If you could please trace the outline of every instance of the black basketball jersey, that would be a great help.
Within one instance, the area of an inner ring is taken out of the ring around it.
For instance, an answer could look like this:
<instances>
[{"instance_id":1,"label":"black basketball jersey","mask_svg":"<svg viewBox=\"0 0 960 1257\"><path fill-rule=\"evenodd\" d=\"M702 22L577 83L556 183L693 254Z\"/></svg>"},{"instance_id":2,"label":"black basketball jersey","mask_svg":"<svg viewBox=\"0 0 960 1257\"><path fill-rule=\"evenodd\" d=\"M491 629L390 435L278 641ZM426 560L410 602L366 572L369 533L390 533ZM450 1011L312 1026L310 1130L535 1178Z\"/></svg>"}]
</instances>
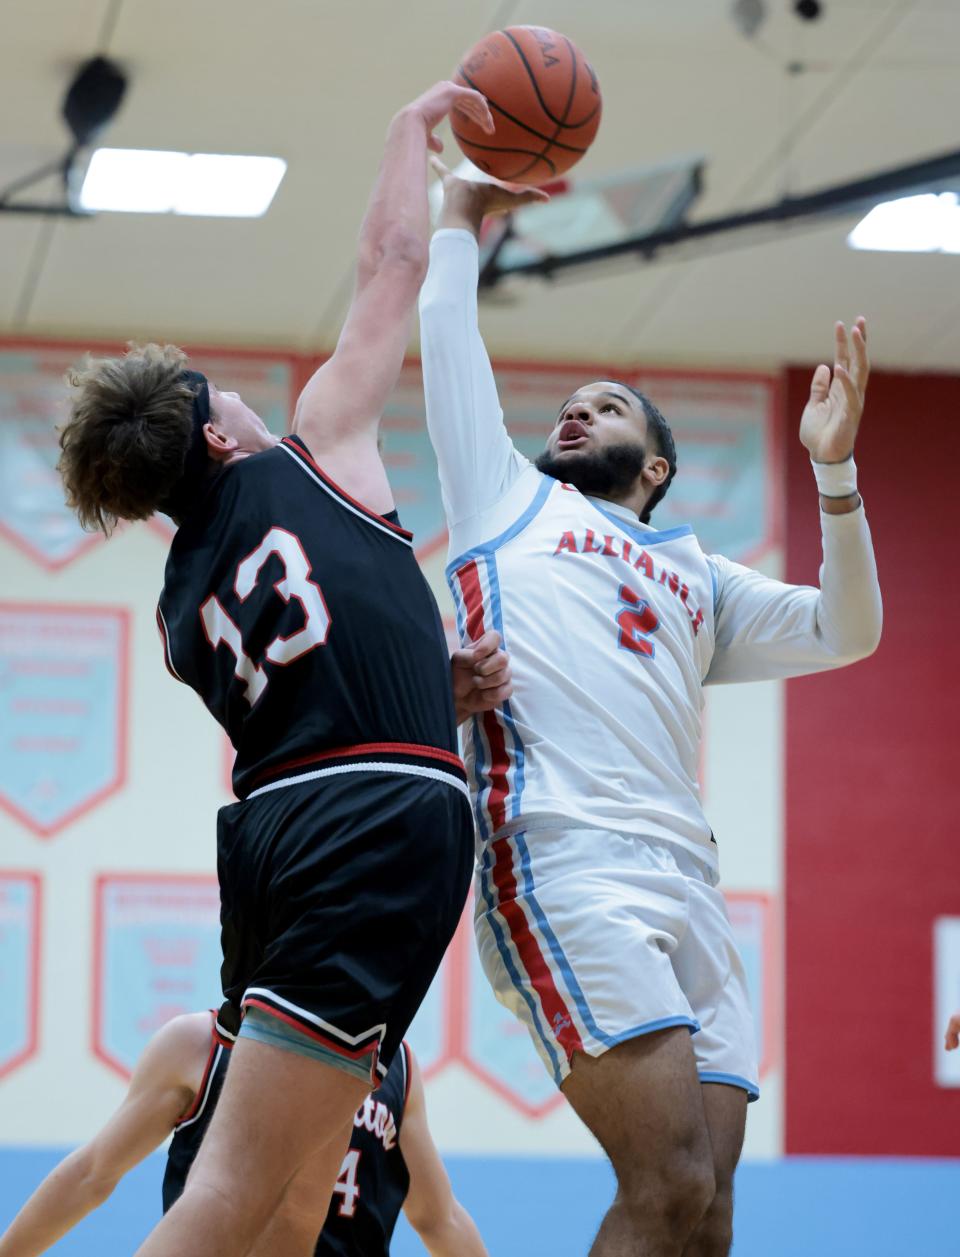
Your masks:
<instances>
[{"instance_id":1,"label":"black basketball jersey","mask_svg":"<svg viewBox=\"0 0 960 1257\"><path fill-rule=\"evenodd\" d=\"M172 674L196 690L237 749L233 783L239 797L280 778L343 770L353 762L403 763L462 776L449 680L449 658L438 607L414 556L411 537L392 516L380 516L353 500L327 477L299 438L290 436L272 448L233 463L209 482L200 501L176 532L168 557L158 616L167 665Z\"/></svg>"},{"instance_id":2,"label":"black basketball jersey","mask_svg":"<svg viewBox=\"0 0 960 1257\"><path fill-rule=\"evenodd\" d=\"M410 1081L409 1049L404 1041L394 1058L383 1082L367 1099L355 1117L349 1148L343 1160L324 1227L316 1248L316 1257L387 1257L392 1235L409 1188L409 1174L398 1143Z\"/></svg>"},{"instance_id":3,"label":"black basketball jersey","mask_svg":"<svg viewBox=\"0 0 960 1257\"><path fill-rule=\"evenodd\" d=\"M390 1240L409 1188L409 1174L398 1143L410 1081L409 1049L402 1043L381 1086L369 1096L355 1117L349 1148L343 1160L324 1227L316 1245L315 1257L388 1257ZM216 1037L215 1031L204 1077L193 1105L176 1126L169 1149L162 1191L164 1213L168 1211L180 1196L220 1094L229 1060L229 1048Z\"/></svg>"}]
</instances>

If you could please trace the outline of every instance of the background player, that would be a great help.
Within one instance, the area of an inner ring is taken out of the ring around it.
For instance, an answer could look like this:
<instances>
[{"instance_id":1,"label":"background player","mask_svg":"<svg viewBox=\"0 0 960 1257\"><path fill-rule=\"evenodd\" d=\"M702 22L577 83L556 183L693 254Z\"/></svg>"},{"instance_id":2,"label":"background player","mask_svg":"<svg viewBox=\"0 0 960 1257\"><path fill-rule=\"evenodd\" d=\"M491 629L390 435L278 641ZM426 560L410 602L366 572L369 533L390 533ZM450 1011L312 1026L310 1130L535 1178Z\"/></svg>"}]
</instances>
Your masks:
<instances>
[{"instance_id":1,"label":"background player","mask_svg":"<svg viewBox=\"0 0 960 1257\"><path fill-rule=\"evenodd\" d=\"M246 1253L299 1173L328 1198L357 1108L375 1080L384 1076L456 928L469 883L473 828L456 737L447 652L439 612L396 513L377 443L380 416L400 370L427 257L426 153L440 145L431 132L455 103L492 130L489 108L477 93L442 82L395 115L361 232L354 297L334 354L310 379L297 403L292 436L279 443L240 398L185 370L182 353L153 349L94 364L80 377L72 416L62 433L61 474L82 522L102 526L164 510L179 524L168 558L158 617L170 671L195 689L237 747L233 784L241 801L219 813L218 848L225 996L247 1008L224 1093L183 1194L140 1251L157 1254Z\"/></svg>"},{"instance_id":2,"label":"background player","mask_svg":"<svg viewBox=\"0 0 960 1257\"><path fill-rule=\"evenodd\" d=\"M747 1098L758 1094L754 1040L744 974L719 890L716 842L701 809L698 781L702 684L795 676L849 663L871 653L880 638L881 606L871 542L856 484L852 454L868 373L863 319L849 337L837 325L835 370L818 366L800 428L820 489L824 557L820 590L784 585L718 556L705 557L688 527L658 532L647 522L677 469L668 423L648 399L614 380L586 384L564 402L536 468L514 449L504 426L493 375L477 326L478 235L484 215L516 204L509 189L461 181L437 165L444 178L444 207L419 308L428 423L438 462L450 536L449 575L466 640L495 626L511 656L516 691L500 712L474 721L467 754L481 839L476 931L483 965L498 998L524 1020L556 1082L613 1161L619 1189L591 1251L599 1256L725 1257L732 1238L732 1176L742 1146Z\"/></svg>"},{"instance_id":3,"label":"background player","mask_svg":"<svg viewBox=\"0 0 960 1257\"><path fill-rule=\"evenodd\" d=\"M397 1218L402 1207L432 1257L486 1257L486 1250L470 1216L455 1198L429 1131L422 1080L413 1054L404 1043L382 1084L359 1108L331 1202L319 1193L325 1188L302 1179L296 1192L287 1193L251 1254L260 1257L386 1257ZM231 1042L217 1034L214 1012L177 1016L156 1032L137 1063L124 1101L101 1131L57 1166L38 1187L0 1239L0 1257L38 1257L108 1198L122 1177L173 1133L163 1185L164 1210L178 1197L217 1102L229 1059Z\"/></svg>"},{"instance_id":4,"label":"background player","mask_svg":"<svg viewBox=\"0 0 960 1257\"><path fill-rule=\"evenodd\" d=\"M954 1014L949 1018L945 1033L945 1050L950 1051L960 1048L960 1012Z\"/></svg>"}]
</instances>

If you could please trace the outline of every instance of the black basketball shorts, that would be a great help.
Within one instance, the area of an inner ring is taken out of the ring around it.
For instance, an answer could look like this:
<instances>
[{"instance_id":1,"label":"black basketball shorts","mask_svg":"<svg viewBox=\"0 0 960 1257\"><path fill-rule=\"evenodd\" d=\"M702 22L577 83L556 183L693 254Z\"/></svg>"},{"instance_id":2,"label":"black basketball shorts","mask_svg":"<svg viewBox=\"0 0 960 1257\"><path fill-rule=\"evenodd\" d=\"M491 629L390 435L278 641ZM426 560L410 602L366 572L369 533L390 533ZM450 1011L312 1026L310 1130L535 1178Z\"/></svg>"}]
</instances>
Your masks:
<instances>
[{"instance_id":1,"label":"black basketball shorts","mask_svg":"<svg viewBox=\"0 0 960 1257\"><path fill-rule=\"evenodd\" d=\"M282 785L221 809L218 818L218 870L221 890L222 980L224 996L235 1006L264 1013L307 1037L317 1048L308 1052L376 1084L385 1074L439 966L462 913L472 872L474 833L472 811L461 782L391 772L357 770L312 781Z\"/></svg>"}]
</instances>

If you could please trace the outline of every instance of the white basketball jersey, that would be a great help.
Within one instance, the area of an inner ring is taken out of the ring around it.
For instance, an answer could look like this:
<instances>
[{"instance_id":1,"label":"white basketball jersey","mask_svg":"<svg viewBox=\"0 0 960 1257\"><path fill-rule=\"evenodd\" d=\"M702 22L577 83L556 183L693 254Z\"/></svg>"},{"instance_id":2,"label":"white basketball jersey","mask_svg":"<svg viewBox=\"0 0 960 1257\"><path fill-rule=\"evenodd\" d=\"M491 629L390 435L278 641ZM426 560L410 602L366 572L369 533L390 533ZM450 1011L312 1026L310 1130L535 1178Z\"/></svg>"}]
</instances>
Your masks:
<instances>
[{"instance_id":1,"label":"white basketball jersey","mask_svg":"<svg viewBox=\"0 0 960 1257\"><path fill-rule=\"evenodd\" d=\"M521 830L576 823L678 843L715 865L716 847L702 810L698 777L703 682L714 651L714 591L711 567L689 527L661 531L625 520L601 504L527 466L484 522L496 521L503 530L450 562L447 573L457 607L461 640L473 641L489 628L497 629L511 662L515 692L503 708L475 718L467 728L464 751L482 840Z\"/></svg>"}]
</instances>

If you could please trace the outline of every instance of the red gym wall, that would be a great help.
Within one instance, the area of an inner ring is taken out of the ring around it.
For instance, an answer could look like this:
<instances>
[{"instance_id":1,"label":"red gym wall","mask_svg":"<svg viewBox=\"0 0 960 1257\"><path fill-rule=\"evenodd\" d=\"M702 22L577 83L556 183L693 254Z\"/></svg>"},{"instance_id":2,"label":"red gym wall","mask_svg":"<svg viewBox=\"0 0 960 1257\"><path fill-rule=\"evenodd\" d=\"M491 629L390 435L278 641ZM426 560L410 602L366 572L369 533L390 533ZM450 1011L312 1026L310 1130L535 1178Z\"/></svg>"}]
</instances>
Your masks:
<instances>
[{"instance_id":1,"label":"red gym wall","mask_svg":"<svg viewBox=\"0 0 960 1257\"><path fill-rule=\"evenodd\" d=\"M956 819L960 811L960 736L957 729L959 585L953 554L960 486L960 376L874 374L856 456L876 550L885 611L882 643L873 658L835 674L792 681L787 685L786 772L786 1151L793 1154L956 1155L960 1146L960 1090L938 1089L932 1077L932 922L940 914L960 914L960 863ZM814 488L805 452L792 434L787 443L786 579L815 583L820 559ZM810 370L786 372L786 414L799 417L808 391Z\"/></svg>"}]
</instances>

